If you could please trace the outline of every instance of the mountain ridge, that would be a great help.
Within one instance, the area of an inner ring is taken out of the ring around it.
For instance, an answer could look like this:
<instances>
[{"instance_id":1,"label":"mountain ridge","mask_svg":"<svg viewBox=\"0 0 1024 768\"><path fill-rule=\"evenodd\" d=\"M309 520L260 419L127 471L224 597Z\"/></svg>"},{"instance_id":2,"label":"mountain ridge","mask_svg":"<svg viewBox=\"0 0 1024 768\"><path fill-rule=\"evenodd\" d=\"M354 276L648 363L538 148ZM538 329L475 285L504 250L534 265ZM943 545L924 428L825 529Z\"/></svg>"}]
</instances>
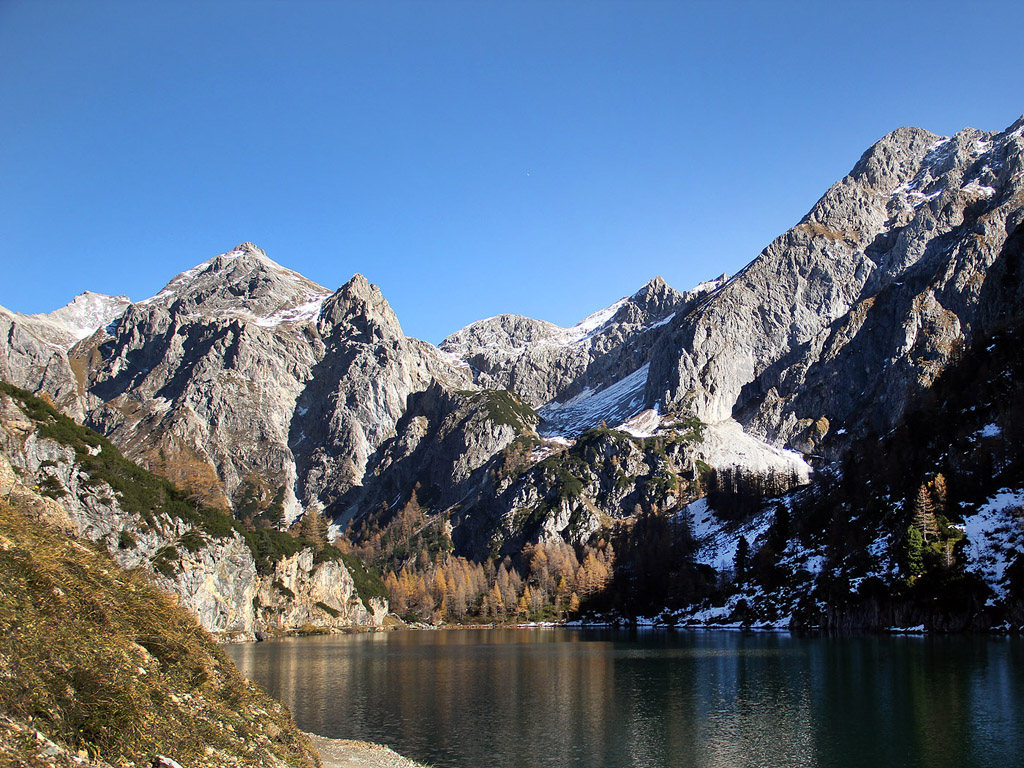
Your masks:
<instances>
[{"instance_id":1,"label":"mountain ridge","mask_svg":"<svg viewBox=\"0 0 1024 768\"><path fill-rule=\"evenodd\" d=\"M285 523L324 511L362 547L388 535L388 527L424 514L444 546L468 557L519 556L527 547L562 541L579 548L648 514L674 515L696 531L711 531L734 510L751 513L759 499L792 498L869 436L897 428L973 344L1015 315L1011 303L1022 295L1017 265L1024 206L1024 117L1002 133L964 129L948 139L917 128L899 128L872 145L799 221L738 272L679 293L659 278L569 328L508 313L477 321L447 337L438 347L407 337L381 290L358 273L334 293L271 261L260 248L248 242L176 276L156 297L127 306L117 319L65 350L41 337L38 322L6 312L9 331L0 352L0 373L51 393L58 405L110 437L130 456L160 472L178 475L191 491L237 511L250 499L282 499Z\"/></svg>"}]
</instances>

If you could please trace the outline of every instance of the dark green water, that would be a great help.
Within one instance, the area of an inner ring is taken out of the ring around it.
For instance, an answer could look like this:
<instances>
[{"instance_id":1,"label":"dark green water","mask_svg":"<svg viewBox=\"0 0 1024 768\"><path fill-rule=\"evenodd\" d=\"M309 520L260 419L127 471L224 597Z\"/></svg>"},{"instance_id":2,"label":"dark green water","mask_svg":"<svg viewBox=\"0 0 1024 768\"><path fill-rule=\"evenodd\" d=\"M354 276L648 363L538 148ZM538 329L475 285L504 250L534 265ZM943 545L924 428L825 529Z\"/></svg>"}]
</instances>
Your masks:
<instances>
[{"instance_id":1,"label":"dark green water","mask_svg":"<svg viewBox=\"0 0 1024 768\"><path fill-rule=\"evenodd\" d=\"M747 635L727 632L647 632L526 629L421 631L306 638L230 647L228 651L244 674L287 703L301 728L327 736L383 742L414 759L443 768L621 767L692 766L724 768L806 766L834 768L906 766L1024 766L1024 644L1021 640L953 637L792 638L784 634Z\"/></svg>"}]
</instances>

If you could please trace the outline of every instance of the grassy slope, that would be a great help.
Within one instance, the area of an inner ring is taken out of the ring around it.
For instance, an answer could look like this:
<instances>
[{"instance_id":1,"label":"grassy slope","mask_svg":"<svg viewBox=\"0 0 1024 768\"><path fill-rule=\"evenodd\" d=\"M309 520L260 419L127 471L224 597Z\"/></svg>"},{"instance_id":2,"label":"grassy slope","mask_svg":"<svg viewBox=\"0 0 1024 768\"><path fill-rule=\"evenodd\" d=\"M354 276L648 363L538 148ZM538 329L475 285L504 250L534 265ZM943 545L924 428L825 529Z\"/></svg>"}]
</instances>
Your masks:
<instances>
[{"instance_id":1,"label":"grassy slope","mask_svg":"<svg viewBox=\"0 0 1024 768\"><path fill-rule=\"evenodd\" d=\"M315 766L319 760L283 706L243 679L224 654L186 611L139 573L123 572L106 553L45 527L0 500L0 765L37 765L38 742L21 736L11 722L37 729L58 743L112 764L149 764L155 754L166 754L186 766L237 764Z\"/></svg>"}]
</instances>

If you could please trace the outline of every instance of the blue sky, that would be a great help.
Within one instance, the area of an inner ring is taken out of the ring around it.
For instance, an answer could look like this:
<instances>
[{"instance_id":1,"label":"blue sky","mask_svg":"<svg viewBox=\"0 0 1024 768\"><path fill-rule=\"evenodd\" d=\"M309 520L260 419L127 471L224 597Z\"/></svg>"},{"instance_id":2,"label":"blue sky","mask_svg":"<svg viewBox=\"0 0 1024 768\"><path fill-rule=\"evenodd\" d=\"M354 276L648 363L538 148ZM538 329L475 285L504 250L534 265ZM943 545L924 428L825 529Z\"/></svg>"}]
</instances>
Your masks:
<instances>
[{"instance_id":1,"label":"blue sky","mask_svg":"<svg viewBox=\"0 0 1024 768\"><path fill-rule=\"evenodd\" d=\"M678 289L741 267L791 225L885 132L910 123L947 135L965 126L1001 131L1024 112L1024 59L1019 55L1024 3L558 2L330 2L326 0L136 2L0 0L0 305L22 312L51 311L85 289L142 299L156 293L173 275L249 239L275 260L333 289L359 271L381 286L408 334L434 342L475 319L510 311L569 325L660 275Z\"/></svg>"}]
</instances>

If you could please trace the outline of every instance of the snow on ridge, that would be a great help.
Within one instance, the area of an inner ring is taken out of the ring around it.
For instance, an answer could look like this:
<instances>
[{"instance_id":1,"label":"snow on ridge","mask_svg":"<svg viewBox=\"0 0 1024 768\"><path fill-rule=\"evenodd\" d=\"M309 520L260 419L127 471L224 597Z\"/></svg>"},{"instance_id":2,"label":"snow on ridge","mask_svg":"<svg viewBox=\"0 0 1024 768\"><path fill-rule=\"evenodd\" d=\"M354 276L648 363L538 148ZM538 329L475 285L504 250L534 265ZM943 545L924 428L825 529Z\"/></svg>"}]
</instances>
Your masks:
<instances>
[{"instance_id":1,"label":"snow on ridge","mask_svg":"<svg viewBox=\"0 0 1024 768\"><path fill-rule=\"evenodd\" d=\"M85 291L64 306L49 313L33 315L36 319L56 326L69 337L65 345L68 349L79 341L90 336L99 329L105 327L124 312L131 303L127 295L113 296Z\"/></svg>"},{"instance_id":2,"label":"snow on ridge","mask_svg":"<svg viewBox=\"0 0 1024 768\"><path fill-rule=\"evenodd\" d=\"M201 263L174 276L164 287L161 291L145 300L138 302L139 305L147 305L158 302L163 299L173 296L179 288L208 269L216 259L221 258L232 260L242 255L241 251L236 250L212 257Z\"/></svg>"},{"instance_id":3,"label":"snow on ridge","mask_svg":"<svg viewBox=\"0 0 1024 768\"><path fill-rule=\"evenodd\" d=\"M307 300L311 300L320 295L317 289L330 295L327 289L302 275L277 263L268 257L261 249L251 250L244 243L230 251L216 255L176 275L155 295L138 303L142 306L164 301L173 297L183 288L212 269L218 262L222 265L248 255L261 265L263 269L293 283L297 292L305 289Z\"/></svg>"},{"instance_id":4,"label":"snow on ridge","mask_svg":"<svg viewBox=\"0 0 1024 768\"><path fill-rule=\"evenodd\" d=\"M729 282L732 278L728 274L724 273L716 279L702 281L686 292L689 294L695 294L705 292L709 293L714 291Z\"/></svg>"},{"instance_id":5,"label":"snow on ridge","mask_svg":"<svg viewBox=\"0 0 1024 768\"><path fill-rule=\"evenodd\" d=\"M301 304L282 308L267 316L256 318L256 325L267 328L272 328L285 323L294 323L315 320L319 315L324 301L333 294L319 294L303 297L307 300Z\"/></svg>"},{"instance_id":6,"label":"snow on ridge","mask_svg":"<svg viewBox=\"0 0 1024 768\"><path fill-rule=\"evenodd\" d=\"M576 344L586 340L607 324L623 305L627 302L629 298L622 298L608 307L597 311L589 315L572 327L563 330L558 336L558 342L565 345Z\"/></svg>"},{"instance_id":7,"label":"snow on ridge","mask_svg":"<svg viewBox=\"0 0 1024 768\"><path fill-rule=\"evenodd\" d=\"M520 352L533 348L579 346L598 334L629 299L622 298L610 306L594 312L575 325L567 328L547 321L535 319L520 315L498 315L473 322L446 338L441 345L462 349L462 355L468 356L482 350L497 349L512 352ZM504 317L519 318L539 326L532 338L514 341L501 325Z\"/></svg>"},{"instance_id":8,"label":"snow on ridge","mask_svg":"<svg viewBox=\"0 0 1024 768\"><path fill-rule=\"evenodd\" d=\"M892 198L902 197L905 204L915 208L938 197L945 191L945 186L928 193L920 191L942 179L943 173L938 169L948 158L950 152L956 150L956 144L946 137L933 143L926 152L918 172L912 180L894 190L891 194ZM963 181L961 191L980 198L991 198L998 192L995 188L982 184L978 178ZM978 157L989 154L996 145L996 140L989 138L980 137L975 139L973 144L967 149L972 157ZM999 163L993 160L986 163L985 168L998 167Z\"/></svg>"},{"instance_id":9,"label":"snow on ridge","mask_svg":"<svg viewBox=\"0 0 1024 768\"><path fill-rule=\"evenodd\" d=\"M664 326L666 325L674 319L676 315L676 312L673 312L661 320L654 323L649 326L649 329L652 329Z\"/></svg>"},{"instance_id":10,"label":"snow on ridge","mask_svg":"<svg viewBox=\"0 0 1024 768\"><path fill-rule=\"evenodd\" d=\"M662 422L662 418L656 408L642 411L619 425L615 428L638 438L646 438L654 436Z\"/></svg>"}]
</instances>

